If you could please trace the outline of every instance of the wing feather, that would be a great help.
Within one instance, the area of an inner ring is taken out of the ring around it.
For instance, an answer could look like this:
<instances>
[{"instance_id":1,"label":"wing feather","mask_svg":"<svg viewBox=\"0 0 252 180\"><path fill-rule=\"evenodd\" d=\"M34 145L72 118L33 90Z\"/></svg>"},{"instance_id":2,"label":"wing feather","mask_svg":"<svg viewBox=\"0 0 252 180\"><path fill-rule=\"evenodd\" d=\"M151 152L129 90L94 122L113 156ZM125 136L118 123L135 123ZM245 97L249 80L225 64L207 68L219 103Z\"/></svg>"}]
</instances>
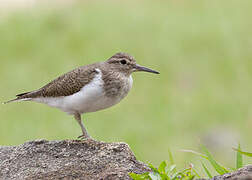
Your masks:
<instances>
[{"instance_id":1,"label":"wing feather","mask_svg":"<svg viewBox=\"0 0 252 180\"><path fill-rule=\"evenodd\" d=\"M83 87L90 82L91 82L97 73L98 72L94 69L100 64L95 63L97 64L86 65L88 66L82 66L60 76L41 88L37 90L29 92L27 92L16 95L18 97L15 99L7 102L9 102L30 98L47 97L53 97L68 96L73 94L81 90L82 86Z\"/></svg>"}]
</instances>

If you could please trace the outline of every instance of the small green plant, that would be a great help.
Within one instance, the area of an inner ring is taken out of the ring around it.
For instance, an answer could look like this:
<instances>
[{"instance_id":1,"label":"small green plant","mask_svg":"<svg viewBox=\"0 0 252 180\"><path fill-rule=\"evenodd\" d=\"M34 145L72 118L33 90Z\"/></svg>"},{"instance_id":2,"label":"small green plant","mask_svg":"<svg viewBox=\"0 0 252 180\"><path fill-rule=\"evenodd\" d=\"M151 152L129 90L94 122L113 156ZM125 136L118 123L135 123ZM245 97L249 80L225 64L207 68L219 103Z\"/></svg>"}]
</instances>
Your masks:
<instances>
[{"instance_id":1,"label":"small green plant","mask_svg":"<svg viewBox=\"0 0 252 180\"><path fill-rule=\"evenodd\" d=\"M251 157L252 157L252 153L243 151L239 148L232 148L236 151L238 151L236 152L246 156Z\"/></svg>"},{"instance_id":2,"label":"small green plant","mask_svg":"<svg viewBox=\"0 0 252 180\"><path fill-rule=\"evenodd\" d=\"M155 167L151 164L149 164L150 169L151 167L152 172L148 172L143 174L140 174L130 173L131 178L133 178L133 180L177 180L182 179L187 180L191 180L195 178L195 176L197 176L199 177L197 173L193 168L193 165L191 165L187 168L181 171L177 171L176 169L176 165L167 165L169 164L165 161L162 161L158 168Z\"/></svg>"},{"instance_id":3,"label":"small green plant","mask_svg":"<svg viewBox=\"0 0 252 180\"><path fill-rule=\"evenodd\" d=\"M169 156L170 162L164 161L160 164L158 168L155 167L151 164L149 164L150 169L151 167L152 172L148 172L143 174L139 174L131 173L129 174L132 179L135 180L182 180L180 179L187 180L191 180L195 178L195 177L200 178L202 178L200 176L194 168L192 164L189 165L189 167L183 170L179 171L177 170L170 149L169 152ZM182 150L183 152L187 152L192 153L205 159L208 161L219 175L223 175L223 174L231 172L231 170L225 167L215 160L212 155L207 149L206 147L202 145L201 148L203 152L204 153L200 153L192 150ZM232 170L235 170L241 168L243 165L243 155L250 157L252 157L252 153L246 152L241 150L240 143L237 148L233 148L236 152L236 166ZM202 161L202 166L206 174L209 178L213 178L213 176L203 162Z\"/></svg>"},{"instance_id":4,"label":"small green plant","mask_svg":"<svg viewBox=\"0 0 252 180\"><path fill-rule=\"evenodd\" d=\"M190 150L182 150L185 152L189 152L199 156L209 161L212 166L219 175L223 175L223 174L231 172L231 170L230 169L226 168L214 159L212 155L207 149L205 146L201 145L201 149L203 150L204 154ZM241 168L243 165L243 160L242 155L244 155L252 157L252 153L245 152L241 150L240 144L238 144L238 148L233 148L236 152L236 166L232 170L235 170ZM202 166L206 174L209 178L212 178L213 176L205 165L202 162Z\"/></svg>"},{"instance_id":5,"label":"small green plant","mask_svg":"<svg viewBox=\"0 0 252 180\"><path fill-rule=\"evenodd\" d=\"M240 144L239 143L237 150L238 150L236 154L236 169L238 169L242 167L243 165L242 153L240 152L241 150Z\"/></svg>"},{"instance_id":6,"label":"small green plant","mask_svg":"<svg viewBox=\"0 0 252 180\"><path fill-rule=\"evenodd\" d=\"M209 162L215 170L219 175L222 175L226 173L228 173L231 171L227 168L226 168L214 159L212 155L207 149L206 147L202 145L201 148L203 150L204 154L194 151L190 150L183 150L181 151L188 152L189 152L201 157L209 161ZM202 163L202 166L208 177L211 178L213 177L207 167Z\"/></svg>"},{"instance_id":7,"label":"small green plant","mask_svg":"<svg viewBox=\"0 0 252 180\"><path fill-rule=\"evenodd\" d=\"M194 168L194 167L191 163L188 168L184 169L185 170L178 171L174 162L171 151L169 149L169 157L170 161L162 161L158 168L155 167L151 164L149 164L150 169L151 167L152 172L148 172L143 174L139 174L131 173L129 174L132 179L135 180L178 180L182 179L187 180L191 180L195 178L196 176L199 177L200 177Z\"/></svg>"}]
</instances>

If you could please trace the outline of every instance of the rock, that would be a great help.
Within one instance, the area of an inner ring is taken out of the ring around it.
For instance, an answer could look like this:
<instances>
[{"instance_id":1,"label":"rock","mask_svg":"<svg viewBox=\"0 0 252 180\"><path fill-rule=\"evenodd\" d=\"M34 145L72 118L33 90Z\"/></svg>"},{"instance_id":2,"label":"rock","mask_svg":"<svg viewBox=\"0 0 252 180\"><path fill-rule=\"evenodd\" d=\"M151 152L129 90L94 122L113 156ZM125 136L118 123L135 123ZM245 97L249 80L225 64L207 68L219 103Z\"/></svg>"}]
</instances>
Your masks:
<instances>
[{"instance_id":1,"label":"rock","mask_svg":"<svg viewBox=\"0 0 252 180\"><path fill-rule=\"evenodd\" d=\"M241 168L236 171L222 175L218 176L214 176L216 177L212 178L212 180L252 180L252 165L247 165L249 166L246 166L242 168Z\"/></svg>"},{"instance_id":2,"label":"rock","mask_svg":"<svg viewBox=\"0 0 252 180\"><path fill-rule=\"evenodd\" d=\"M134 155L127 144L123 143L110 143L100 142L93 140L88 140L84 141L78 140L50 141L42 140L38 140L34 141L31 141L18 146L0 146L0 179L86 179L130 179L128 172L141 173L147 172L151 170L146 165L141 162L137 161Z\"/></svg>"}]
</instances>

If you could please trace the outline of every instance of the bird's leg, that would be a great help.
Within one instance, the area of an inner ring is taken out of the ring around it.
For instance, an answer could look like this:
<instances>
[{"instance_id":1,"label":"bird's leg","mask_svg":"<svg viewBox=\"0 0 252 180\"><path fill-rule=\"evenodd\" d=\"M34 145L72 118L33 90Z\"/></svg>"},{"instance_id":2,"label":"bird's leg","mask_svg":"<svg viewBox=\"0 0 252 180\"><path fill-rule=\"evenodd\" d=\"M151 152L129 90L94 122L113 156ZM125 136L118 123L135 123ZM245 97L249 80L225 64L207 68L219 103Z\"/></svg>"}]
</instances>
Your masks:
<instances>
[{"instance_id":1,"label":"bird's leg","mask_svg":"<svg viewBox=\"0 0 252 180\"><path fill-rule=\"evenodd\" d=\"M89 134L88 134L86 129L83 124L81 119L81 115L79 113L75 113L74 116L74 117L77 121L80 126L82 131L82 135L81 135L77 138L85 139L89 139L90 138Z\"/></svg>"}]
</instances>

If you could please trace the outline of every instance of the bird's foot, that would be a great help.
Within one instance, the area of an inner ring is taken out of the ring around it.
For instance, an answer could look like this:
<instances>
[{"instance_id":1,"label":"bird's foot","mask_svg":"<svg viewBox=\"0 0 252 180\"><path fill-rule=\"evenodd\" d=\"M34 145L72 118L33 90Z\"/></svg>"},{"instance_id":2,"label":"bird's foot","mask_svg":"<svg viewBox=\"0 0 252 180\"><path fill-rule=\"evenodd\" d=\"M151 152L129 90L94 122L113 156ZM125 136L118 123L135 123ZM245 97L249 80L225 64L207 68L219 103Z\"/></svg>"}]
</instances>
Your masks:
<instances>
[{"instance_id":1,"label":"bird's foot","mask_svg":"<svg viewBox=\"0 0 252 180\"><path fill-rule=\"evenodd\" d=\"M89 135L81 134L83 135L78 136L78 139L83 140L87 140L92 139Z\"/></svg>"}]
</instances>

